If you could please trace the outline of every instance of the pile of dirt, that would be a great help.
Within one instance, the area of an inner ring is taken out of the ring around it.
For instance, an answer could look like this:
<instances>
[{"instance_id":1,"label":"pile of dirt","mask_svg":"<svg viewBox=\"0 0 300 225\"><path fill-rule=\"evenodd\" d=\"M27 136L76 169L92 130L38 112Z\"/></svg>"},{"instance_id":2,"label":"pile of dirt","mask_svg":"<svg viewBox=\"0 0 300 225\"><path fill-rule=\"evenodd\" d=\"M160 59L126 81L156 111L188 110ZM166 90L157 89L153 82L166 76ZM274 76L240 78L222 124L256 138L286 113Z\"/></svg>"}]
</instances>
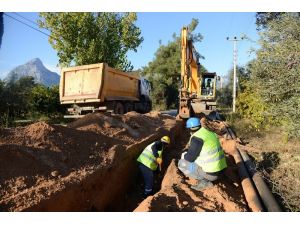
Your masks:
<instances>
[{"instance_id":1,"label":"pile of dirt","mask_svg":"<svg viewBox=\"0 0 300 225\"><path fill-rule=\"evenodd\" d=\"M226 130L228 126L225 122L216 120L211 120L206 117L202 117L201 120L201 126L218 134L218 135L222 135L226 133L228 131Z\"/></svg>"},{"instance_id":2,"label":"pile of dirt","mask_svg":"<svg viewBox=\"0 0 300 225\"><path fill-rule=\"evenodd\" d=\"M67 125L70 128L74 128L78 130L91 131L99 134L103 134L110 137L115 137L119 139L133 142L146 137L150 134L156 131L167 123L174 123L174 117L162 114L158 112L152 112L145 114L140 114L136 112L132 111L124 115L120 115L100 114L102 113L94 114L89 114L81 119Z\"/></svg>"},{"instance_id":3,"label":"pile of dirt","mask_svg":"<svg viewBox=\"0 0 300 225\"><path fill-rule=\"evenodd\" d=\"M172 160L166 172L161 184L161 190L154 195L145 199L134 211L143 211L141 212L150 211L165 211L163 212L171 211L175 212L180 211L193 212L206 212L210 211L217 212L223 211L236 212L240 212L249 211L245 197L242 189L237 167L231 154L232 152L232 144L231 142L221 138L221 144L226 153L226 159L228 166L225 172L225 176L221 179L215 182L213 187L202 191L194 191L190 186L196 183L196 180L185 177L177 168L178 160L182 151L187 147L183 145L178 147L171 155L173 155L175 159ZM184 136L181 140L186 143Z\"/></svg>"},{"instance_id":4,"label":"pile of dirt","mask_svg":"<svg viewBox=\"0 0 300 225\"><path fill-rule=\"evenodd\" d=\"M83 181L88 177L93 175L95 171L103 177L113 173L114 165L118 165L119 161L126 159L133 161L145 145L154 138L153 134L157 133L159 135L169 132L177 123L174 118L156 113L142 115L134 112L131 112L124 115L94 114L90 114L70 124L66 127L55 125L50 125L44 122L39 122L23 127L4 129L0 129L0 211L10 211L43 210L36 206L46 200L48 200L62 192L72 185L84 185ZM83 210L80 208L71 208L74 206L61 206L61 210ZM133 148L134 144L138 144L137 148ZM90 210L89 205L85 210ZM122 177L118 180L122 183ZM109 188L109 180L107 185ZM44 210L50 210L46 208Z\"/></svg>"},{"instance_id":5,"label":"pile of dirt","mask_svg":"<svg viewBox=\"0 0 300 225\"><path fill-rule=\"evenodd\" d=\"M229 180L225 178L219 181L211 188L200 191L195 191L189 187L197 182L192 179L188 179L178 170L175 159L173 160L168 169L162 183L162 189L153 196L150 196L141 203L134 211L171 211L175 212L179 211L196 212L220 212L224 211L235 212L241 212L249 210L241 188L240 186L236 186Z\"/></svg>"},{"instance_id":6,"label":"pile of dirt","mask_svg":"<svg viewBox=\"0 0 300 225\"><path fill-rule=\"evenodd\" d=\"M188 179L177 169L177 161L187 145L189 138L188 130L182 128L182 124L173 117L155 112L144 114L130 112L124 115L115 115L99 113L87 115L65 126L51 125L41 121L27 126L7 129L0 129L0 211L115 211L123 209L119 211L161 211L249 211L241 186L237 169L231 154L232 143L222 139L221 143L226 152L228 167L226 171L227 176L216 183L213 188L199 192L192 190L190 187L196 180ZM154 186L158 192L144 200L140 194L143 190L142 181L138 184L135 179L137 172L136 158L147 145L156 140L163 135L171 135L171 146L164 154L164 161L162 171ZM218 124L216 129L222 130L222 124ZM202 122L208 126L213 125L207 122Z\"/></svg>"}]
</instances>

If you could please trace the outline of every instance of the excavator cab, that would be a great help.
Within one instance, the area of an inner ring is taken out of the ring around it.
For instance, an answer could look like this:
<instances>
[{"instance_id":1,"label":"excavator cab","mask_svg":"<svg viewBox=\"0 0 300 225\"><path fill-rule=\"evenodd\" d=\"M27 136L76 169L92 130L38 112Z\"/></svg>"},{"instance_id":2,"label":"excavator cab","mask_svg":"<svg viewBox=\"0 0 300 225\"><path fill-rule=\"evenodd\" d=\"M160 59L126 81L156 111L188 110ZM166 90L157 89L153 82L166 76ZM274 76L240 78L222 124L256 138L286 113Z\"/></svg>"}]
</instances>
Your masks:
<instances>
[{"instance_id":1,"label":"excavator cab","mask_svg":"<svg viewBox=\"0 0 300 225\"><path fill-rule=\"evenodd\" d=\"M204 73L201 80L201 99L206 100L214 100L216 95L216 83L217 77L216 73Z\"/></svg>"}]
</instances>

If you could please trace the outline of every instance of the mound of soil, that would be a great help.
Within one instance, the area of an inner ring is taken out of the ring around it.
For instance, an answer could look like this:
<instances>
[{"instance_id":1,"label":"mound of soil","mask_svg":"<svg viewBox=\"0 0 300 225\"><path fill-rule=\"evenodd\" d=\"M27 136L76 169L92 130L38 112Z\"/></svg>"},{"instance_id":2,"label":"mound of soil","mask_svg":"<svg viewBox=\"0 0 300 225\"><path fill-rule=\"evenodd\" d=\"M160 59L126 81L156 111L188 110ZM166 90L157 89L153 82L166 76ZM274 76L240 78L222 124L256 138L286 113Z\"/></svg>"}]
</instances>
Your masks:
<instances>
[{"instance_id":1,"label":"mound of soil","mask_svg":"<svg viewBox=\"0 0 300 225\"><path fill-rule=\"evenodd\" d=\"M222 139L222 145L226 152L228 167L226 171L227 177L215 183L213 188L198 192L191 189L190 185L195 183L195 180L187 179L177 168L177 161L184 150L189 139L189 132L182 128L182 124L173 117L155 112L144 114L130 112L124 115L113 115L100 113L88 115L71 123L66 126L52 125L42 122L35 123L27 126L7 129L0 129L0 211L115 211L119 209L142 211L249 211L246 203L237 173L237 169L231 154L232 143ZM142 189L142 180L139 184L135 178L137 167L136 158L147 145L161 137L163 135L170 135L172 144L164 154L164 161L160 178L156 180L156 184L158 192L143 201L139 193ZM137 186L132 190L131 185Z\"/></svg>"},{"instance_id":2,"label":"mound of soil","mask_svg":"<svg viewBox=\"0 0 300 225\"><path fill-rule=\"evenodd\" d=\"M50 208L43 208L36 206L44 201L52 198L74 184L79 185L77 188L82 189L83 181L89 176L93 175L96 170L98 175L104 177L114 173L114 165L118 165L121 160L134 161L138 155L146 145L156 137L153 134L161 135L166 134L176 125L176 121L171 117L155 113L142 115L134 112L131 112L121 116L105 114L90 114L69 124L65 127L57 125L51 125L44 122L35 123L27 126L7 129L0 129L0 211L34 211L39 210L46 211ZM75 210L79 211L90 210L91 205L87 205L85 209L79 208L70 205L66 205L56 206L58 210ZM109 188L109 179L106 184ZM131 147L137 144L137 148ZM122 182L122 178L118 180ZM50 209L56 210L54 207ZM88 189L91 187L84 187Z\"/></svg>"},{"instance_id":3,"label":"mound of soil","mask_svg":"<svg viewBox=\"0 0 300 225\"><path fill-rule=\"evenodd\" d=\"M202 191L194 191L190 186L196 184L196 180L184 176L177 167L178 161L182 152L186 149L189 138L188 131L184 130L182 137L176 142L178 143L175 148L167 157L168 158L171 156L170 162L161 184L161 189L156 194L145 199L134 211L138 211L142 212L149 211L165 211L163 212L171 211L178 212L176 211L196 212L209 211L218 212L222 211L239 212L250 211L245 198L238 173L238 168L232 155L234 144L231 139L230 141L220 137L220 141L225 153L228 167L225 171L225 176L221 179L215 182L213 187Z\"/></svg>"},{"instance_id":4,"label":"mound of soil","mask_svg":"<svg viewBox=\"0 0 300 225\"><path fill-rule=\"evenodd\" d=\"M175 212L180 211L193 212L222 212L226 211L233 212L238 212L249 211L241 187L233 185L232 181L227 178L224 178L215 183L214 187L200 191L196 191L190 188L190 186L196 183L196 180L186 178L178 169L176 160L173 160L170 165L162 182L161 190L153 196L150 196L143 201L134 211L143 211L166 212L170 211ZM232 162L229 159L230 167ZM232 171L227 171L227 173L232 173Z\"/></svg>"}]
</instances>

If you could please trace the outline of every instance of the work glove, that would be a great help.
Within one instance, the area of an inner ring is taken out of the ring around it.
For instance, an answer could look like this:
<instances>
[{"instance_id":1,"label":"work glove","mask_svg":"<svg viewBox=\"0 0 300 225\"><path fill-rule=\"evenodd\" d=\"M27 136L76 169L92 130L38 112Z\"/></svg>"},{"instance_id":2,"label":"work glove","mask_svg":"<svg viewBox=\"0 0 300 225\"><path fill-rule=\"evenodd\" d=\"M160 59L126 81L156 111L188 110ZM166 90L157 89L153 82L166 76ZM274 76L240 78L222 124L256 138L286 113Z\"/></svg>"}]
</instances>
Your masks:
<instances>
[{"instance_id":1,"label":"work glove","mask_svg":"<svg viewBox=\"0 0 300 225\"><path fill-rule=\"evenodd\" d=\"M157 158L156 160L159 165L163 164L162 163L162 159L161 158Z\"/></svg>"},{"instance_id":2,"label":"work glove","mask_svg":"<svg viewBox=\"0 0 300 225\"><path fill-rule=\"evenodd\" d=\"M159 171L163 170L162 169L161 164L162 166L162 159L161 158L157 158L156 160L158 164L159 168Z\"/></svg>"}]
</instances>

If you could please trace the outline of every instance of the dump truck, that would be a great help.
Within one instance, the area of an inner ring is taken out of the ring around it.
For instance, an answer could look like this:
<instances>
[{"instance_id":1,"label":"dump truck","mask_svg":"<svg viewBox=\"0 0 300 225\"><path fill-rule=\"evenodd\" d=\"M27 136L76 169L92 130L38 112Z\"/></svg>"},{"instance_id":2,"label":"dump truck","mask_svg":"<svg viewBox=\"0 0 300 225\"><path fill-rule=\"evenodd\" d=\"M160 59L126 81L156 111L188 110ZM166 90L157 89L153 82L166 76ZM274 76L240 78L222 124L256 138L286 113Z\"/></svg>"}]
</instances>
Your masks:
<instances>
[{"instance_id":1,"label":"dump truck","mask_svg":"<svg viewBox=\"0 0 300 225\"><path fill-rule=\"evenodd\" d=\"M216 73L210 73L206 72L204 73L200 71L199 54L196 50L191 39L188 38L188 28L183 26L181 33L181 85L179 91L179 116L184 119L202 113L208 114L216 109L216 84L219 78Z\"/></svg>"},{"instance_id":2,"label":"dump truck","mask_svg":"<svg viewBox=\"0 0 300 225\"><path fill-rule=\"evenodd\" d=\"M130 111L136 111L140 113L146 113L150 111L152 107L150 96L151 87L150 82L137 74L133 72L124 72L110 67L105 63L100 63L96 64L63 68L61 71L60 84L60 103L72 106L68 110L68 115L64 116L67 118L76 117L81 117L90 112L101 111L110 111L120 115Z\"/></svg>"}]
</instances>

